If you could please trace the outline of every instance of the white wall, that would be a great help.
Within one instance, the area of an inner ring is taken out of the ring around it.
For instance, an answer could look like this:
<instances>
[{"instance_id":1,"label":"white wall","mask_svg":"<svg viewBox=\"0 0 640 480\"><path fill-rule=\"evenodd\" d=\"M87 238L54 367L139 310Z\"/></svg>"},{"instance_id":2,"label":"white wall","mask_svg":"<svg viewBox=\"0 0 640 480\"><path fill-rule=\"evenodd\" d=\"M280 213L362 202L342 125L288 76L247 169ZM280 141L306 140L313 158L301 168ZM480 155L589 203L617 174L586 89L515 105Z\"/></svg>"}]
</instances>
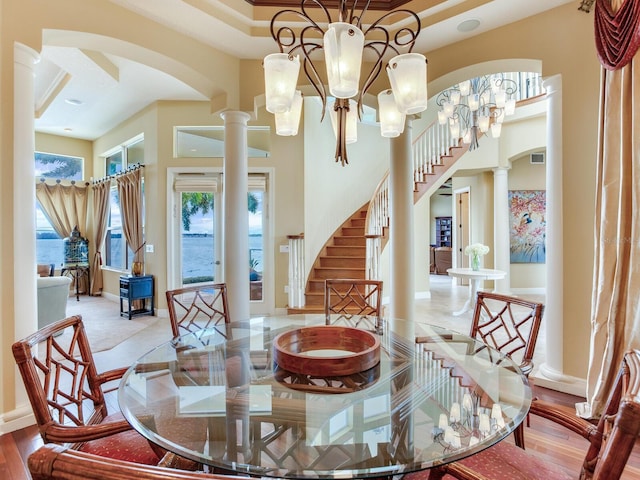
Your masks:
<instances>
[{"instance_id":1,"label":"white wall","mask_svg":"<svg viewBox=\"0 0 640 480\"><path fill-rule=\"evenodd\" d=\"M318 254L326 241L345 220L370 200L382 177L381 173L389 170L390 147L389 140L381 137L379 127L358 123L358 141L347 146L350 164L343 166L335 161L335 149L336 141L327 112L322 123L317 122L321 115L321 105L317 97L304 99L304 138L309 139L304 146L304 161L305 243L305 277L307 276Z\"/></svg>"}]
</instances>

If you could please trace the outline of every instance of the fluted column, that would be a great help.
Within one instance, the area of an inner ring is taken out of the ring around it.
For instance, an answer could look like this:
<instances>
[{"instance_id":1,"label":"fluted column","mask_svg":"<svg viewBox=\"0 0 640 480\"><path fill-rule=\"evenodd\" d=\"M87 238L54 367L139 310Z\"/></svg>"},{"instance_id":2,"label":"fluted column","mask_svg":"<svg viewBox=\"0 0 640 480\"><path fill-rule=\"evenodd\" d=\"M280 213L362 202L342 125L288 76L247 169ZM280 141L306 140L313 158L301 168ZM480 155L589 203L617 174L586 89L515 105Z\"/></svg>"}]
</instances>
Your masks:
<instances>
[{"instance_id":1,"label":"fluted column","mask_svg":"<svg viewBox=\"0 0 640 480\"><path fill-rule=\"evenodd\" d=\"M547 143L546 166L546 302L545 310L546 344L545 363L541 365L540 372L543 376L555 381L562 381L565 377L563 370L563 231L562 211L563 207L562 182L562 80L560 75L555 75L544 80L543 85L547 92Z\"/></svg>"},{"instance_id":2,"label":"fluted column","mask_svg":"<svg viewBox=\"0 0 640 480\"><path fill-rule=\"evenodd\" d=\"M224 237L223 246L224 250L223 259L224 280L228 289L228 305L232 321L247 320L250 315L249 249L248 242L248 205L247 201L248 189L248 164L247 123L250 117L247 113L235 111L228 111L221 114L225 125L223 174L224 172L224 212L223 223Z\"/></svg>"},{"instance_id":3,"label":"fluted column","mask_svg":"<svg viewBox=\"0 0 640 480\"><path fill-rule=\"evenodd\" d=\"M391 153L390 160L390 191L389 195L390 213L390 252L391 257L390 266L390 317L412 321L414 317L414 235L413 212L413 174L411 156L411 121L407 120L404 133L390 142Z\"/></svg>"},{"instance_id":4,"label":"fluted column","mask_svg":"<svg viewBox=\"0 0 640 480\"><path fill-rule=\"evenodd\" d=\"M493 170L494 176L494 269L501 270L507 272L506 276L502 279L494 280L495 291L506 294L510 293L510 249L509 226L508 185L508 168L500 167Z\"/></svg>"}]
</instances>

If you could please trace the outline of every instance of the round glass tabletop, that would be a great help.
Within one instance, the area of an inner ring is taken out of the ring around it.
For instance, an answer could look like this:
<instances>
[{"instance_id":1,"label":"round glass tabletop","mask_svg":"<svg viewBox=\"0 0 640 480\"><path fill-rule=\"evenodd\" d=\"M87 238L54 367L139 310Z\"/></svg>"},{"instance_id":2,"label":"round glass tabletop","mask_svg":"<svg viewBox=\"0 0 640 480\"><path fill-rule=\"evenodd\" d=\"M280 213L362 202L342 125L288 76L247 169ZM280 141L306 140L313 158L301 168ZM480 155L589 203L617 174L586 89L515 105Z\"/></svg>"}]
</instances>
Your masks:
<instances>
[{"instance_id":1,"label":"round glass tabletop","mask_svg":"<svg viewBox=\"0 0 640 480\"><path fill-rule=\"evenodd\" d=\"M121 409L133 427L153 442L181 456L231 472L265 477L296 478L358 478L387 476L420 470L475 454L504 438L526 417L532 399L528 381L511 359L466 335L436 327L393 320L384 321L380 335L379 363L368 369L344 376L310 375L283 370L273 360L273 340L284 332L325 323L323 314L257 318L191 334L166 343L140 357L123 378L118 393ZM339 350L312 354L316 355L349 355Z\"/></svg>"}]
</instances>

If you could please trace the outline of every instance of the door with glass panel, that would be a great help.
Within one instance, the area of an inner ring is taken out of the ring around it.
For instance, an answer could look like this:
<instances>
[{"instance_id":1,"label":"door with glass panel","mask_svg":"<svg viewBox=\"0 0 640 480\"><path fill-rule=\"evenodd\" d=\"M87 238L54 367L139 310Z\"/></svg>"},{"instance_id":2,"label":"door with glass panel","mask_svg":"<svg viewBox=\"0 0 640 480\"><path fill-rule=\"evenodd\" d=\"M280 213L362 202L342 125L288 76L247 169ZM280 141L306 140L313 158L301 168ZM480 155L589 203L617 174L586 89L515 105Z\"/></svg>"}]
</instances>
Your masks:
<instances>
[{"instance_id":1,"label":"door with glass panel","mask_svg":"<svg viewBox=\"0 0 640 480\"><path fill-rule=\"evenodd\" d=\"M175 176L174 183L174 233L173 277L176 288L201 283L222 281L221 268L221 236L216 233L221 231L217 206L221 204L219 189L220 179L218 174L193 174L183 173Z\"/></svg>"},{"instance_id":2,"label":"door with glass panel","mask_svg":"<svg viewBox=\"0 0 640 480\"><path fill-rule=\"evenodd\" d=\"M168 285L169 289L200 283L224 281L223 248L222 231L223 174L217 172L207 173L178 173L169 177L173 185L173 222L169 258ZM248 183L249 189L247 200L248 242L249 246L247 272L250 284L250 313L255 314L272 314L273 306L269 299L274 296L266 293L272 286L268 283L271 261L268 252L268 212L269 198L267 192L268 176L264 174L250 174Z\"/></svg>"}]
</instances>

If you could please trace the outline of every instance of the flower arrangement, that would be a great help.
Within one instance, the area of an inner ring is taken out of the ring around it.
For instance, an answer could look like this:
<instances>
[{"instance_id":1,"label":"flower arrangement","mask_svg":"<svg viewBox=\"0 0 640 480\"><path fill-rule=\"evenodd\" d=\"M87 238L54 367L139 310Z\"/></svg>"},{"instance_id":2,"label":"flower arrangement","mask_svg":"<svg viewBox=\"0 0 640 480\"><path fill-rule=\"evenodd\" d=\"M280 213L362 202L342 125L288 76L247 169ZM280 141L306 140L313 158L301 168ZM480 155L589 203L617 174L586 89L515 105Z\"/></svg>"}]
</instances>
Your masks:
<instances>
[{"instance_id":1,"label":"flower arrangement","mask_svg":"<svg viewBox=\"0 0 640 480\"><path fill-rule=\"evenodd\" d=\"M480 257L487 254L489 251L489 247L480 243L476 243L468 245L465 249L464 253L471 256L471 268L476 271L480 269Z\"/></svg>"}]
</instances>

